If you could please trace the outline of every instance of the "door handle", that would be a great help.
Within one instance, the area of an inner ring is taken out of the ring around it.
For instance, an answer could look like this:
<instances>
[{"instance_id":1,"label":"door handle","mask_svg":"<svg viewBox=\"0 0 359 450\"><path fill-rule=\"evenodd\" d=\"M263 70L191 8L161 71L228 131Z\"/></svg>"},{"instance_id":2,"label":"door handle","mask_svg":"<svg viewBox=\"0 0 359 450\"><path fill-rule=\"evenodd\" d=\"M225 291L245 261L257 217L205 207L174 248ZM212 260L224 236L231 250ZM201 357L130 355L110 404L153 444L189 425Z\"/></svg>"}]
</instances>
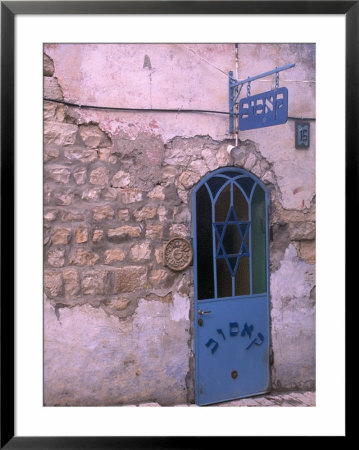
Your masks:
<instances>
[{"instance_id":1,"label":"door handle","mask_svg":"<svg viewBox=\"0 0 359 450\"><path fill-rule=\"evenodd\" d=\"M199 309L198 312L199 315L209 314L212 312L210 311L203 311Z\"/></svg>"}]
</instances>

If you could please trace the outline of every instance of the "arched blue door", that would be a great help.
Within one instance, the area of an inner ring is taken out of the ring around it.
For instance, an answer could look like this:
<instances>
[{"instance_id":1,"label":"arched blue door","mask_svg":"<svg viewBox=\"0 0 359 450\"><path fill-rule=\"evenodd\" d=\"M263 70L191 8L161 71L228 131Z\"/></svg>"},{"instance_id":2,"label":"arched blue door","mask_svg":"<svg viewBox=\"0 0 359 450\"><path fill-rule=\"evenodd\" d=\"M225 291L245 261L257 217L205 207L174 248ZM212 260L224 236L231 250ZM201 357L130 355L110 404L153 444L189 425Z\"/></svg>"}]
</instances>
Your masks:
<instances>
[{"instance_id":1,"label":"arched blue door","mask_svg":"<svg viewBox=\"0 0 359 450\"><path fill-rule=\"evenodd\" d=\"M197 186L193 194L193 232L195 297L195 395L197 404L204 405L266 392L269 387L269 350L270 336L269 313L268 228L268 193L264 185L253 175L243 169L227 167L219 169L205 177Z\"/></svg>"}]
</instances>

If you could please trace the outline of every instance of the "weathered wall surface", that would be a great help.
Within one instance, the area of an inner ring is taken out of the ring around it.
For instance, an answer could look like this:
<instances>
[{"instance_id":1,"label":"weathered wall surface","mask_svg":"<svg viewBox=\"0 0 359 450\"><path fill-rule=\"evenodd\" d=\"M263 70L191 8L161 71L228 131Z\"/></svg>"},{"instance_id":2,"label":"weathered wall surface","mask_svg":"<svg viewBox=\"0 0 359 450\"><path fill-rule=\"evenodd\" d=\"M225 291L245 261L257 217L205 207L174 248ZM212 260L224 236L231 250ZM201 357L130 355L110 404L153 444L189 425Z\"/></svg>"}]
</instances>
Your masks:
<instances>
[{"instance_id":1,"label":"weathered wall surface","mask_svg":"<svg viewBox=\"0 0 359 450\"><path fill-rule=\"evenodd\" d=\"M163 245L173 236L192 237L191 193L197 182L207 173L219 167L236 165L255 173L271 191L271 307L273 356L272 383L275 388L314 388L315 377L315 122L311 122L311 148L297 151L294 146L294 122L290 120L286 125L240 133L241 153L235 158L228 155L227 147L234 139L228 132L228 117L211 114L121 112L71 107L44 100L44 177L45 405L114 405L155 401L165 405L193 401L192 311L193 303L193 270L191 266L182 272L174 272L164 266ZM233 44L199 45L65 45L49 44L44 47L44 95L47 99L102 106L141 108L207 109L226 111L228 106L228 79L203 59L227 72L235 67ZM315 117L315 54L312 45L247 45L239 45L241 79L293 61L297 67L280 77L293 81L281 82L289 88L289 116ZM252 85L252 93L272 89L274 78Z\"/></svg>"}]
</instances>

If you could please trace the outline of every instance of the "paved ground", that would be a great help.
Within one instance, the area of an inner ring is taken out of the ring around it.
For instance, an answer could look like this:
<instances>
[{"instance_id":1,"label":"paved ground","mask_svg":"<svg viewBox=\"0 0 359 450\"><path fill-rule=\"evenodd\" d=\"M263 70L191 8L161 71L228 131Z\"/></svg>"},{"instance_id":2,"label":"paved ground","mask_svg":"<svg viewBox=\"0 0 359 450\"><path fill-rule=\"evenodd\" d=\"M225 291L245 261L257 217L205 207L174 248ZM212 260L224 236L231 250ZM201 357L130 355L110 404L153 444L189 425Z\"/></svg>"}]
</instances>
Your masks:
<instances>
[{"instance_id":1,"label":"paved ground","mask_svg":"<svg viewBox=\"0 0 359 450\"><path fill-rule=\"evenodd\" d=\"M267 394L243 399L220 403L213 405L207 405L210 406L226 407L233 406L243 406L247 407L258 406L267 406L276 407L280 406L287 407L308 407L316 405L315 392L307 391L305 392L297 392L275 393ZM144 403L131 406L151 406L153 407L160 406L158 403ZM194 404L181 404L174 406L178 407L198 407Z\"/></svg>"}]
</instances>

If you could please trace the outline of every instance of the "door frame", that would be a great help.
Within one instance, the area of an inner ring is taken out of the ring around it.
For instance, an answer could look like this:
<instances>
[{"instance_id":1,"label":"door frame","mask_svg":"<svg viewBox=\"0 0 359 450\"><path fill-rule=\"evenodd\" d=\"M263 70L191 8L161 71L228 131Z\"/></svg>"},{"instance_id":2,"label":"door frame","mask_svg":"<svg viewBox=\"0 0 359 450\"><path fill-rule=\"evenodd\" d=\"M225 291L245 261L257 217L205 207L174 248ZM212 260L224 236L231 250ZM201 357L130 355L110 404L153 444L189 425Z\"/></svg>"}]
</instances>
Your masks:
<instances>
[{"instance_id":1,"label":"door frame","mask_svg":"<svg viewBox=\"0 0 359 450\"><path fill-rule=\"evenodd\" d=\"M250 172L240 167L232 166L226 166L214 170L205 175L196 185L192 193L192 207L193 253L194 309L193 321L194 339L194 347L195 371L194 384L195 401L198 405L198 400L199 372L198 368L199 346L199 340L197 337L197 328L196 324L199 317L198 314L199 305L202 300L198 300L197 260L197 205L196 196L199 189L210 179L218 174L228 171L237 171L238 175L242 174L247 176L252 179L255 183L252 188L251 194L251 198L248 204L249 212L251 209L251 203L256 183L262 188L265 194L265 234L266 256L265 266L266 270L266 293L268 300L268 316L269 338L268 349L270 355L272 347L272 339L270 313L270 284L269 261L269 210L270 202L269 191L262 181L256 176ZM269 381L268 386L271 386L271 369L270 358L268 358ZM250 277L252 277L252 263L250 263ZM252 244L250 241L250 252L252 252ZM252 286L252 279L250 283Z\"/></svg>"}]
</instances>

